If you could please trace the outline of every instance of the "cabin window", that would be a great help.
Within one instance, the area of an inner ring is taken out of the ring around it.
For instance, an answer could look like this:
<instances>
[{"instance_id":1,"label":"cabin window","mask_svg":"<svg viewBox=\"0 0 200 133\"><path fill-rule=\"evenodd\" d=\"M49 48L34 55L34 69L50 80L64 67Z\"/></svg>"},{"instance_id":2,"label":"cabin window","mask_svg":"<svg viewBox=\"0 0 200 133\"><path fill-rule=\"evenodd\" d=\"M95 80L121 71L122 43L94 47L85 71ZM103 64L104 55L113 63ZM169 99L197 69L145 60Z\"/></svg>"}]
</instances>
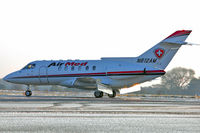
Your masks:
<instances>
[{"instance_id":1,"label":"cabin window","mask_svg":"<svg viewBox=\"0 0 200 133\"><path fill-rule=\"evenodd\" d=\"M86 70L88 71L89 70L89 66L86 66Z\"/></svg>"},{"instance_id":2,"label":"cabin window","mask_svg":"<svg viewBox=\"0 0 200 133\"><path fill-rule=\"evenodd\" d=\"M92 69L95 70L96 70L96 66L93 66Z\"/></svg>"},{"instance_id":3,"label":"cabin window","mask_svg":"<svg viewBox=\"0 0 200 133\"><path fill-rule=\"evenodd\" d=\"M71 71L74 71L74 66L72 66L71 69Z\"/></svg>"},{"instance_id":4,"label":"cabin window","mask_svg":"<svg viewBox=\"0 0 200 133\"><path fill-rule=\"evenodd\" d=\"M78 71L81 71L81 66L79 66L78 69Z\"/></svg>"}]
</instances>

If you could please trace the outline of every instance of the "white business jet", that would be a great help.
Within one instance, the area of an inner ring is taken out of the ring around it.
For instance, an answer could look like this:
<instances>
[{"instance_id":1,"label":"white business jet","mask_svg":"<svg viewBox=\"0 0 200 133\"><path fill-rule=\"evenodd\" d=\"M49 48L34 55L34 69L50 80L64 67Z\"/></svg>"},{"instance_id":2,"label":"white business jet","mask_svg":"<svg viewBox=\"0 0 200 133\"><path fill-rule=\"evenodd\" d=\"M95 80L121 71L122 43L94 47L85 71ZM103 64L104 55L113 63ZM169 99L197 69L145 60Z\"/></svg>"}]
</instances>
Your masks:
<instances>
[{"instance_id":1,"label":"white business jet","mask_svg":"<svg viewBox=\"0 0 200 133\"><path fill-rule=\"evenodd\" d=\"M128 88L143 82L151 80L161 76L165 74L164 70L172 59L181 46L189 43L185 42L186 39L191 32L191 30L181 30L175 32L139 56L137 57L129 57L101 58L101 60L63 60L35 61L30 63L20 70L7 75L3 79L8 82L27 85L27 89L25 92L25 96L31 96L32 92L29 85L58 85L73 88L85 89L94 90L94 96L97 98L101 98L105 93L111 98L115 97L117 92L122 88Z\"/></svg>"}]
</instances>

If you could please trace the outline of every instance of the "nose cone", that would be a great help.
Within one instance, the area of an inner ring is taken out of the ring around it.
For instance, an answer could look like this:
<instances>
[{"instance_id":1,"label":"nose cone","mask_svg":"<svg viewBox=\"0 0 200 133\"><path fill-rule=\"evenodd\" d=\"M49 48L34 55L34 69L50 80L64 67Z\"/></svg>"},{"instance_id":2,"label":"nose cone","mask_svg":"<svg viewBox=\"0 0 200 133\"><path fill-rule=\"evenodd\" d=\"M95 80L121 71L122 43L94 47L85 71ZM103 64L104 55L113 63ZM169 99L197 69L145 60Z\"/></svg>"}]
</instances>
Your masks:
<instances>
[{"instance_id":1,"label":"nose cone","mask_svg":"<svg viewBox=\"0 0 200 133\"><path fill-rule=\"evenodd\" d=\"M19 84L24 83L24 80L20 78L21 74L20 76L21 72L17 71L12 73L11 73L7 75L3 78L3 80L8 82L13 83Z\"/></svg>"},{"instance_id":2,"label":"nose cone","mask_svg":"<svg viewBox=\"0 0 200 133\"><path fill-rule=\"evenodd\" d=\"M10 76L8 75L4 77L3 80L9 82Z\"/></svg>"},{"instance_id":3,"label":"nose cone","mask_svg":"<svg viewBox=\"0 0 200 133\"><path fill-rule=\"evenodd\" d=\"M3 78L3 80L9 82L13 82L14 79L13 79L15 76L15 72L14 72L12 73L11 73L7 75Z\"/></svg>"}]
</instances>

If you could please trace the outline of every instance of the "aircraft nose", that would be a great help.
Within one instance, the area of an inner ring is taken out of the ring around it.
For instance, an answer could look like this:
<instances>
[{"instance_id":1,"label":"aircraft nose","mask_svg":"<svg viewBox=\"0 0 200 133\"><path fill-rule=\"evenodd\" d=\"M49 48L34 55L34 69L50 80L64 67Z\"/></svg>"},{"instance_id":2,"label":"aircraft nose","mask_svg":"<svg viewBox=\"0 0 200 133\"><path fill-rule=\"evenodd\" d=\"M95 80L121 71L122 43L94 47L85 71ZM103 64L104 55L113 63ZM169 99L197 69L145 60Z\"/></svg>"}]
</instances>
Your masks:
<instances>
[{"instance_id":1,"label":"aircraft nose","mask_svg":"<svg viewBox=\"0 0 200 133\"><path fill-rule=\"evenodd\" d=\"M9 80L10 76L8 75L7 75L2 79L5 81L9 82Z\"/></svg>"},{"instance_id":2,"label":"aircraft nose","mask_svg":"<svg viewBox=\"0 0 200 133\"><path fill-rule=\"evenodd\" d=\"M3 79L4 81L11 82L13 77L13 73L6 75Z\"/></svg>"}]
</instances>

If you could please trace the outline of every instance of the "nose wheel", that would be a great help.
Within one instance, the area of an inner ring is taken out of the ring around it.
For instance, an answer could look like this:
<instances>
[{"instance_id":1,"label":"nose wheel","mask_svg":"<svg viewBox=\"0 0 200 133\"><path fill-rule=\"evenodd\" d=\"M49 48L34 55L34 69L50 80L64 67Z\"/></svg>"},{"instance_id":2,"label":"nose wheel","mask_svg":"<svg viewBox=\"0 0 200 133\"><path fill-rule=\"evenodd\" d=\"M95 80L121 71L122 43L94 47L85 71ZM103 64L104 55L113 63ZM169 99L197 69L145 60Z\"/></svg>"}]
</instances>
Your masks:
<instances>
[{"instance_id":1,"label":"nose wheel","mask_svg":"<svg viewBox=\"0 0 200 133\"><path fill-rule=\"evenodd\" d=\"M30 89L29 84L26 91L25 90L25 95L28 97L32 95L32 91Z\"/></svg>"}]
</instances>

